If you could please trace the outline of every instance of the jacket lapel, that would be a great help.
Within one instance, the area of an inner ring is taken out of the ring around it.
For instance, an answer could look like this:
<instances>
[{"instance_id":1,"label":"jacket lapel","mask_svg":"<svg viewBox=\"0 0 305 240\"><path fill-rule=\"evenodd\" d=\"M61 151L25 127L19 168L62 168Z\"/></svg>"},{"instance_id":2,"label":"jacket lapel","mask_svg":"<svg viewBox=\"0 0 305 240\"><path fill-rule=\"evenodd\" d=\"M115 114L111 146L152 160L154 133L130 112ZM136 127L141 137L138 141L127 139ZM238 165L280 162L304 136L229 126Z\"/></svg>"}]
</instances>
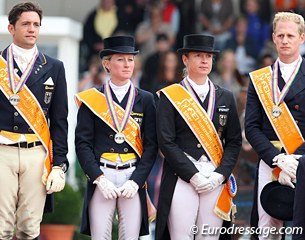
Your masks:
<instances>
[{"instance_id":1,"label":"jacket lapel","mask_svg":"<svg viewBox=\"0 0 305 240\"><path fill-rule=\"evenodd\" d=\"M285 100L289 100L295 97L295 95L296 95L305 89L305 63L304 59L302 59L302 63L300 68L296 76L285 98Z\"/></svg>"},{"instance_id":2,"label":"jacket lapel","mask_svg":"<svg viewBox=\"0 0 305 240\"><path fill-rule=\"evenodd\" d=\"M51 67L50 64L47 64L47 61L45 57L42 53L39 53L39 55L35 62L31 73L27 81L26 85L29 87L41 79L42 76L48 71L49 71L50 67Z\"/></svg>"}]
</instances>

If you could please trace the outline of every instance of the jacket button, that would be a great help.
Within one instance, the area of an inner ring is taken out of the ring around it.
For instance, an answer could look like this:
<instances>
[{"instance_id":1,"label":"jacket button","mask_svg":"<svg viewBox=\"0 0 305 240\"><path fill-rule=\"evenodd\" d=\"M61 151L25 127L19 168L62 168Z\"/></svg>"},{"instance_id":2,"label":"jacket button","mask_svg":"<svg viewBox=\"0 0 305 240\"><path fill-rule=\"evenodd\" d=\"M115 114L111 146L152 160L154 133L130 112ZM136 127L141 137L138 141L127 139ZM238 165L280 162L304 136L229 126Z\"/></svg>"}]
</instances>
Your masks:
<instances>
[{"instance_id":1,"label":"jacket button","mask_svg":"<svg viewBox=\"0 0 305 240\"><path fill-rule=\"evenodd\" d=\"M114 152L114 148L110 148L110 152L113 153Z\"/></svg>"},{"instance_id":2,"label":"jacket button","mask_svg":"<svg viewBox=\"0 0 305 240\"><path fill-rule=\"evenodd\" d=\"M128 152L128 148L124 148L124 152L127 153Z\"/></svg>"},{"instance_id":3,"label":"jacket button","mask_svg":"<svg viewBox=\"0 0 305 240\"><path fill-rule=\"evenodd\" d=\"M201 148L201 144L199 142L197 145L197 148Z\"/></svg>"},{"instance_id":4,"label":"jacket button","mask_svg":"<svg viewBox=\"0 0 305 240\"><path fill-rule=\"evenodd\" d=\"M109 138L112 139L114 138L114 135L110 134L112 135L109 135Z\"/></svg>"},{"instance_id":5,"label":"jacket button","mask_svg":"<svg viewBox=\"0 0 305 240\"><path fill-rule=\"evenodd\" d=\"M18 130L18 126L14 126L13 129L13 130L17 131Z\"/></svg>"},{"instance_id":6,"label":"jacket button","mask_svg":"<svg viewBox=\"0 0 305 240\"><path fill-rule=\"evenodd\" d=\"M14 112L14 116L18 117L17 116L20 114L18 112Z\"/></svg>"},{"instance_id":7,"label":"jacket button","mask_svg":"<svg viewBox=\"0 0 305 240\"><path fill-rule=\"evenodd\" d=\"M299 110L299 105L295 105L294 108L297 110Z\"/></svg>"},{"instance_id":8,"label":"jacket button","mask_svg":"<svg viewBox=\"0 0 305 240\"><path fill-rule=\"evenodd\" d=\"M295 123L298 124L298 120L295 120Z\"/></svg>"},{"instance_id":9,"label":"jacket button","mask_svg":"<svg viewBox=\"0 0 305 240\"><path fill-rule=\"evenodd\" d=\"M32 132L34 131L30 128L28 128L28 132Z\"/></svg>"}]
</instances>

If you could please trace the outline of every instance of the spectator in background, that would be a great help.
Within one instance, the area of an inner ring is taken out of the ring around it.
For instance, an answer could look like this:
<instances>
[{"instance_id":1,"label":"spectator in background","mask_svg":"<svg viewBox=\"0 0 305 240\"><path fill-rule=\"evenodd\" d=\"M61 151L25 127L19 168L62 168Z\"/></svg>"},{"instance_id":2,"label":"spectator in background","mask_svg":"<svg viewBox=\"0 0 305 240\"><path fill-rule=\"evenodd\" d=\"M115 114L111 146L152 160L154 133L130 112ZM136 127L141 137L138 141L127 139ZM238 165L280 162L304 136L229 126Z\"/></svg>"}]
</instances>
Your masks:
<instances>
[{"instance_id":1,"label":"spectator in background","mask_svg":"<svg viewBox=\"0 0 305 240\"><path fill-rule=\"evenodd\" d=\"M174 49L175 50L182 47L183 43L183 38L185 35L192 34L196 33L196 29L197 21L195 5L195 0L186 0L188 1L182 0L176 0L176 3L179 9L180 13L180 24L178 34L177 32L176 43Z\"/></svg>"},{"instance_id":2,"label":"spectator in background","mask_svg":"<svg viewBox=\"0 0 305 240\"><path fill-rule=\"evenodd\" d=\"M134 85L136 88L140 88L140 82L142 78L143 72L142 67L143 69L143 63L142 59L140 55L137 55L134 60L135 60L135 65L131 80Z\"/></svg>"},{"instance_id":3,"label":"spectator in background","mask_svg":"<svg viewBox=\"0 0 305 240\"><path fill-rule=\"evenodd\" d=\"M163 22L162 14L162 10L158 2L153 2L149 7L149 14L148 19L138 25L135 35L136 40L136 44L138 45L143 61L145 62L148 56L155 52L155 48L158 34L163 33L167 35L169 43L172 47L175 42L175 36L173 31L170 25Z\"/></svg>"},{"instance_id":4,"label":"spectator in background","mask_svg":"<svg viewBox=\"0 0 305 240\"><path fill-rule=\"evenodd\" d=\"M274 8L275 12L286 11L290 11L294 12L297 8L298 4L298 0L275 0L274 3Z\"/></svg>"},{"instance_id":5,"label":"spectator in background","mask_svg":"<svg viewBox=\"0 0 305 240\"><path fill-rule=\"evenodd\" d=\"M237 17L235 26L232 31L232 37L226 44L226 49L231 49L235 52L236 58L237 67L242 74L247 74L248 72L253 70L256 66L256 61L257 53L255 49L256 47L256 43L248 34L248 28L249 28L247 19L243 16L238 16L240 17Z\"/></svg>"},{"instance_id":6,"label":"spectator in background","mask_svg":"<svg viewBox=\"0 0 305 240\"><path fill-rule=\"evenodd\" d=\"M106 73L101 66L100 59L98 55L93 55L90 60L89 65L88 71L85 71L81 76L78 87L78 91L83 91L85 90L93 87L98 88L102 86L106 81L107 74Z\"/></svg>"},{"instance_id":7,"label":"spectator in background","mask_svg":"<svg viewBox=\"0 0 305 240\"><path fill-rule=\"evenodd\" d=\"M261 68L265 67L270 66L274 63L275 59L271 53L266 53L262 55L259 59L259 65Z\"/></svg>"},{"instance_id":8,"label":"spectator in background","mask_svg":"<svg viewBox=\"0 0 305 240\"><path fill-rule=\"evenodd\" d=\"M99 0L99 5L91 11L89 13L84 23L83 30L83 37L81 45L81 55L84 59L85 64L88 63L92 56L99 53L103 48L103 39L111 36L118 29L119 23L119 17L117 13L117 7L114 0ZM84 70L88 70L88 65L84 66Z\"/></svg>"},{"instance_id":9,"label":"spectator in background","mask_svg":"<svg viewBox=\"0 0 305 240\"><path fill-rule=\"evenodd\" d=\"M119 27L121 31L123 31L128 34L134 35L135 30L138 24L144 20L146 9L148 2L148 0L116 0L116 2L118 9L118 15L120 16L121 22L120 27Z\"/></svg>"},{"instance_id":10,"label":"spectator in background","mask_svg":"<svg viewBox=\"0 0 305 240\"><path fill-rule=\"evenodd\" d=\"M159 64L157 70L156 76L153 82L152 92L156 95L155 92L161 89L174 83L180 82L182 79L181 62L176 53L176 52L170 50L165 52L161 54Z\"/></svg>"},{"instance_id":11,"label":"spectator in background","mask_svg":"<svg viewBox=\"0 0 305 240\"><path fill-rule=\"evenodd\" d=\"M214 83L232 92L236 100L238 99L241 89L247 85L246 81L244 79L239 72L237 68L236 59L235 54L233 50L227 49L222 52L218 61L217 66L217 70L213 72L212 72L210 76L213 82Z\"/></svg>"},{"instance_id":12,"label":"spectator in background","mask_svg":"<svg viewBox=\"0 0 305 240\"><path fill-rule=\"evenodd\" d=\"M180 24L180 12L174 0L160 0L160 5L162 9L163 15L163 22L170 25L175 35L176 36L179 30Z\"/></svg>"},{"instance_id":13,"label":"spectator in background","mask_svg":"<svg viewBox=\"0 0 305 240\"><path fill-rule=\"evenodd\" d=\"M153 83L157 73L161 55L172 48L172 46L167 34L165 33L158 33L156 37L155 50L156 51L151 54L150 54L144 62L143 71L143 75L140 83L140 87L145 90L152 92L154 92Z\"/></svg>"},{"instance_id":14,"label":"spectator in background","mask_svg":"<svg viewBox=\"0 0 305 240\"><path fill-rule=\"evenodd\" d=\"M271 23L271 19L273 11L273 4L270 2L274 0L258 0L259 7L259 11L260 19L265 22ZM246 14L246 10L245 7L247 0L239 0L240 4L239 5L241 14L244 15Z\"/></svg>"},{"instance_id":15,"label":"spectator in background","mask_svg":"<svg viewBox=\"0 0 305 240\"><path fill-rule=\"evenodd\" d=\"M245 15L248 21L247 36L255 41L256 47L255 46L255 51L259 54L265 45L271 38L270 25L270 23L262 19L260 13L260 6L258 0L246 0L245 5Z\"/></svg>"},{"instance_id":16,"label":"spectator in background","mask_svg":"<svg viewBox=\"0 0 305 240\"><path fill-rule=\"evenodd\" d=\"M221 50L224 48L226 42L230 39L231 35L230 31L232 27L234 19L233 8L233 4L232 0L201 0L200 17L200 22L203 34L209 34L215 36L215 47Z\"/></svg>"}]
</instances>

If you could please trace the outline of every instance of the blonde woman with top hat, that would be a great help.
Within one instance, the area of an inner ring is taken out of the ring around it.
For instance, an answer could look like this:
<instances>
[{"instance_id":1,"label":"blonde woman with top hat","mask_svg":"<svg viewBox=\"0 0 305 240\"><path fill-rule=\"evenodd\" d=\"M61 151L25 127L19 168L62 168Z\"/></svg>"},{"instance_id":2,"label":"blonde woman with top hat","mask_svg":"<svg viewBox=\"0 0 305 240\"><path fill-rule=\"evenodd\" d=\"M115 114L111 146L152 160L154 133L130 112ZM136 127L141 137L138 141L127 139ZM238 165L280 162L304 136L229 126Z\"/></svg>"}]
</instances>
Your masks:
<instances>
[{"instance_id":1,"label":"blonde woman with top hat","mask_svg":"<svg viewBox=\"0 0 305 240\"><path fill-rule=\"evenodd\" d=\"M221 227L230 221L234 210L232 198L236 193L236 184L231 174L236 163L241 146L241 133L235 101L232 93L214 84L209 78L214 56L218 51L214 49L214 36L195 34L185 36L183 48L177 50L182 56L182 60L185 67L185 77L180 83L161 89L160 94L160 100L157 111L157 133L159 146L165 157L157 211L156 240L177 239L189 240L194 239L229 239L228 235L219 235L219 232L212 232L214 227Z\"/></svg>"},{"instance_id":2,"label":"blonde woman with top hat","mask_svg":"<svg viewBox=\"0 0 305 240\"><path fill-rule=\"evenodd\" d=\"M93 88L77 94L76 98L79 105L75 142L77 155L82 168L88 178L81 229L82 233L91 235L93 239L111 239L112 223L115 211L118 215L119 239L137 239L142 235L148 235L148 213L146 201L146 189L145 182L155 161L157 150L155 123L155 106L152 94L134 87L130 78L133 73L135 55L139 52L135 50L134 38L129 36L115 36L104 39L105 48L100 53L103 66L110 76L110 80L100 89Z\"/></svg>"}]
</instances>

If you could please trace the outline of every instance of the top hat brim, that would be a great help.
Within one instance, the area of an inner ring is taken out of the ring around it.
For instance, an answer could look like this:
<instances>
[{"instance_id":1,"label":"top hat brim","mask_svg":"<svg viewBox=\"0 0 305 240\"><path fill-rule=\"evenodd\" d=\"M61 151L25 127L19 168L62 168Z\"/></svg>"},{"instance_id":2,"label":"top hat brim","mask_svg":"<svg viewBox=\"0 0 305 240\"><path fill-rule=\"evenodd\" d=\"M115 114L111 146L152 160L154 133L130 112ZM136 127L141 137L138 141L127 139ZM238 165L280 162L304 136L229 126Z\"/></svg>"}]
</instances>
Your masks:
<instances>
[{"instance_id":1,"label":"top hat brim","mask_svg":"<svg viewBox=\"0 0 305 240\"><path fill-rule=\"evenodd\" d=\"M181 48L177 50L177 53L182 54L189 52L205 52L210 53L217 54L221 51L217 50L215 50L200 48L201 49L197 48Z\"/></svg>"},{"instance_id":2,"label":"top hat brim","mask_svg":"<svg viewBox=\"0 0 305 240\"><path fill-rule=\"evenodd\" d=\"M291 221L293 217L293 208L294 196L295 190L292 188L288 186L282 185L277 181L273 181L273 182L268 183L262 190L260 198L261 204L266 213L268 213L270 216L280 220L287 221Z\"/></svg>"},{"instance_id":3,"label":"top hat brim","mask_svg":"<svg viewBox=\"0 0 305 240\"><path fill-rule=\"evenodd\" d=\"M100 58L104 58L102 57L115 54L131 54L135 55L139 53L139 50L135 51L131 51L117 50L109 49L106 49L102 50L99 54Z\"/></svg>"}]
</instances>

